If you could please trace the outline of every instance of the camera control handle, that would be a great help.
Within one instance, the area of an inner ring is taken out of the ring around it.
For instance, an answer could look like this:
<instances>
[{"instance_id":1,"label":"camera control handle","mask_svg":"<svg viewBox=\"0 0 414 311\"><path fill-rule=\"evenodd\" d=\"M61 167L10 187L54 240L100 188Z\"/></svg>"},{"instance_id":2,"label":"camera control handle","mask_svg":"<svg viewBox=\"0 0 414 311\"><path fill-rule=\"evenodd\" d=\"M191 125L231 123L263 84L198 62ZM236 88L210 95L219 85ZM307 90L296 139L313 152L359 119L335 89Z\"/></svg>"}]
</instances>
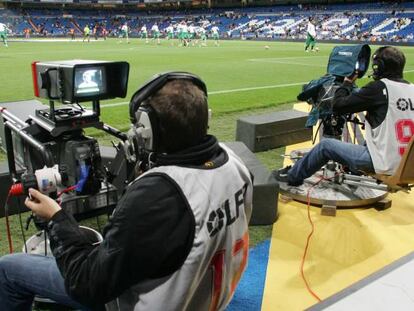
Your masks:
<instances>
[{"instance_id":1,"label":"camera control handle","mask_svg":"<svg viewBox=\"0 0 414 311\"><path fill-rule=\"evenodd\" d=\"M61 97L57 96L52 96L51 93L51 85L50 72L54 71L58 72L58 68L48 68L48 69L41 73L40 74L42 82L41 87L42 89L46 89L48 98L51 99L58 99Z\"/></svg>"}]
</instances>

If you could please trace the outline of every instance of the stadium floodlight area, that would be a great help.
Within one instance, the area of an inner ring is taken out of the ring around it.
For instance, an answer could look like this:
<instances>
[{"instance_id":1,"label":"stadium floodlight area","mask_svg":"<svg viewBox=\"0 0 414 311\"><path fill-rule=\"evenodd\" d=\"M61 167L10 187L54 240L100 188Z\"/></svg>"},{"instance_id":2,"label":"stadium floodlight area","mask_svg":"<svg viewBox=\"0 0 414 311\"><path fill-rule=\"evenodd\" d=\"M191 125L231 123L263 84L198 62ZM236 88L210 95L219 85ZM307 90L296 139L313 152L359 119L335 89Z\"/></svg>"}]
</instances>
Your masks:
<instances>
[{"instance_id":1,"label":"stadium floodlight area","mask_svg":"<svg viewBox=\"0 0 414 311\"><path fill-rule=\"evenodd\" d=\"M208 35L213 25L219 25L221 38L280 40L278 39L301 40L306 39L306 29L309 16L316 20L317 40L337 40L379 42L414 42L414 3L393 3L373 2L362 3L319 5L308 5L304 4L224 9L206 9L158 11L146 11L135 8L117 12L116 8L95 10L89 9L44 9L40 8L12 9L4 9L0 17L0 22L8 24L11 31L11 36L23 37L28 29L33 36L48 37L68 37L71 30L76 32L78 36L82 34L85 26L96 28L96 32L100 35L104 27L108 32L108 36L118 36L122 24L128 22L131 37L139 37L141 28L145 24L149 30L155 22L159 26L162 36L166 36L166 28L171 25L175 28L183 19L197 28L204 28ZM98 0L98 3L131 2L151 3L159 0Z\"/></svg>"}]
</instances>

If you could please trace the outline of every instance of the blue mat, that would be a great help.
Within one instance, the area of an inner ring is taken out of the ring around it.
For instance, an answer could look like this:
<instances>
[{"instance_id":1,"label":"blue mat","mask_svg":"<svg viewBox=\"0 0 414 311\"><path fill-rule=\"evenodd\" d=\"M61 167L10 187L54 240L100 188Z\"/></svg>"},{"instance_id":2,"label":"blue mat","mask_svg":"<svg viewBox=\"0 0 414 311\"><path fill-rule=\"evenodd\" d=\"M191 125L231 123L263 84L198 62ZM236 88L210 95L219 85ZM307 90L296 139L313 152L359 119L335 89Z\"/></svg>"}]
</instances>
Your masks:
<instances>
[{"instance_id":1,"label":"blue mat","mask_svg":"<svg viewBox=\"0 0 414 311\"><path fill-rule=\"evenodd\" d=\"M242 277L232 300L226 310L227 311L257 311L261 310L261 307L267 267L269 252L270 240L266 240L255 247L249 250L249 259L248 266Z\"/></svg>"}]
</instances>

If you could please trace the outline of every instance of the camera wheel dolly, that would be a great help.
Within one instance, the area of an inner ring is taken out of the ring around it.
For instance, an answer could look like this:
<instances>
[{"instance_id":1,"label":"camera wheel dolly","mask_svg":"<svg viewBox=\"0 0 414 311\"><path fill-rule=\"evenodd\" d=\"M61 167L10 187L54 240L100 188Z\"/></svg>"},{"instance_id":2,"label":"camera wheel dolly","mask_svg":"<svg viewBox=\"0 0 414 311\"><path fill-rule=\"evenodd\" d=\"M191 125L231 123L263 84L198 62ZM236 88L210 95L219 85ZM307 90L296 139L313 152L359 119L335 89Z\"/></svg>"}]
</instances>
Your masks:
<instances>
[{"instance_id":1,"label":"camera wheel dolly","mask_svg":"<svg viewBox=\"0 0 414 311\"><path fill-rule=\"evenodd\" d=\"M387 185L379 183L377 179L369 176L348 174L344 172L341 165L335 162L330 161L319 171L310 177L304 180L303 184L299 186L291 186L284 182L279 182L280 190L284 199L292 199L297 201L322 207L321 212L323 215L336 216L336 208L354 208L367 206L371 205L380 210L391 207L391 200L386 199L389 190ZM289 156L294 160L301 157L302 152L298 150L294 150Z\"/></svg>"}]
</instances>

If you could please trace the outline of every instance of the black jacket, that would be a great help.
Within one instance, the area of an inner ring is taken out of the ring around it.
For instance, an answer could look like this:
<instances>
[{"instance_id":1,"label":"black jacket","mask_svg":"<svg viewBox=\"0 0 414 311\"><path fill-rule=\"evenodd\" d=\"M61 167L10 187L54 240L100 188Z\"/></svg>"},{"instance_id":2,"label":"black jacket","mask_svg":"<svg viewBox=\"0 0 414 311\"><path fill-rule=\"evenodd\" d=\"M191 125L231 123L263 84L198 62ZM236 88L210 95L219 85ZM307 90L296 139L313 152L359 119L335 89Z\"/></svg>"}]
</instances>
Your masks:
<instances>
[{"instance_id":1,"label":"black jacket","mask_svg":"<svg viewBox=\"0 0 414 311\"><path fill-rule=\"evenodd\" d=\"M157 173L150 173L129 186L114 211L104 231L104 241L99 245L93 246L82 233L73 217L62 210L55 214L48 226L50 233L51 247L59 268L65 280L65 286L69 295L82 304L95 310L102 309L106 303L117 297L130 287L144 279L157 278L171 274L181 267L191 249L194 236L194 217L183 195L175 182L166 175ZM178 154L161 159L161 165L172 164L183 166L199 167L205 169L213 168L227 161L227 155L213 136L208 136L204 143ZM203 165L206 161L217 164L208 168Z\"/></svg>"},{"instance_id":2,"label":"black jacket","mask_svg":"<svg viewBox=\"0 0 414 311\"><path fill-rule=\"evenodd\" d=\"M366 119L370 124L372 128L375 128L383 122L386 116L388 109L388 96L385 84L380 79L369 83L354 93L352 93L352 84L348 82L344 82L342 86L336 91L333 101L333 112L340 114L353 113L366 111ZM410 83L400 79L394 79L392 80L405 83Z\"/></svg>"}]
</instances>

